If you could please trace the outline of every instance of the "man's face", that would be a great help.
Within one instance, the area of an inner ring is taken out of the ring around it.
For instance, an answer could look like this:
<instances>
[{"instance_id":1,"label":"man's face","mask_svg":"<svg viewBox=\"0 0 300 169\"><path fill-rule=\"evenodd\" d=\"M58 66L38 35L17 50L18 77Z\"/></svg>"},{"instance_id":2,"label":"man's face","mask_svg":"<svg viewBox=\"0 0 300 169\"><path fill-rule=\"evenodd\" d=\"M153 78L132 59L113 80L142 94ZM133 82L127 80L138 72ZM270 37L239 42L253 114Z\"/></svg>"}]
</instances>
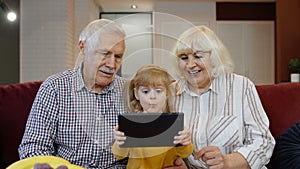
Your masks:
<instances>
[{"instance_id":1,"label":"man's face","mask_svg":"<svg viewBox=\"0 0 300 169\"><path fill-rule=\"evenodd\" d=\"M101 91L112 82L115 76L121 65L122 60L125 48L125 43L124 39L120 36L116 34L102 33L99 40L98 46L96 49L89 52L85 55L83 71L84 81L89 84L92 84L93 89L97 91Z\"/></svg>"}]
</instances>

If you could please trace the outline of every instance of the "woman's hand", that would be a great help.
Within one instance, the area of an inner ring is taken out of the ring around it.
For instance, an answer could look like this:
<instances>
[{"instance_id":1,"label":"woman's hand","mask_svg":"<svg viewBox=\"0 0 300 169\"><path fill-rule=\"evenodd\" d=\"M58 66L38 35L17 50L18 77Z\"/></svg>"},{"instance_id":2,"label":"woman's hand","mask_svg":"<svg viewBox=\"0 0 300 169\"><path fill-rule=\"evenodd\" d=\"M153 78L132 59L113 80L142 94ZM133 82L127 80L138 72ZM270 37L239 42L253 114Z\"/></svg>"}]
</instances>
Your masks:
<instances>
[{"instance_id":1,"label":"woman's hand","mask_svg":"<svg viewBox=\"0 0 300 169\"><path fill-rule=\"evenodd\" d=\"M184 128L184 130L178 132L178 136L175 136L174 138L174 142L173 142L175 145L180 144L183 146L186 146L190 144L191 142L191 136L190 131L186 128Z\"/></svg>"},{"instance_id":2,"label":"woman's hand","mask_svg":"<svg viewBox=\"0 0 300 169\"><path fill-rule=\"evenodd\" d=\"M208 165L210 169L224 169L225 167L225 157L217 146L208 146L194 152L194 159L201 159Z\"/></svg>"},{"instance_id":3,"label":"woman's hand","mask_svg":"<svg viewBox=\"0 0 300 169\"><path fill-rule=\"evenodd\" d=\"M207 164L210 169L249 169L251 168L248 163L247 161L240 153L236 152L229 154L222 154L222 153L218 147L214 146L208 146L194 152L194 158L197 159L201 159Z\"/></svg>"},{"instance_id":4,"label":"woman's hand","mask_svg":"<svg viewBox=\"0 0 300 169\"><path fill-rule=\"evenodd\" d=\"M177 158L174 162L174 166L169 167L165 167L162 169L188 169L185 163L182 158Z\"/></svg>"},{"instance_id":5,"label":"woman's hand","mask_svg":"<svg viewBox=\"0 0 300 169\"><path fill-rule=\"evenodd\" d=\"M116 127L115 125L114 132L115 143L120 146L121 145L123 145L125 143L126 137L124 134L125 133L118 130L118 124Z\"/></svg>"}]
</instances>

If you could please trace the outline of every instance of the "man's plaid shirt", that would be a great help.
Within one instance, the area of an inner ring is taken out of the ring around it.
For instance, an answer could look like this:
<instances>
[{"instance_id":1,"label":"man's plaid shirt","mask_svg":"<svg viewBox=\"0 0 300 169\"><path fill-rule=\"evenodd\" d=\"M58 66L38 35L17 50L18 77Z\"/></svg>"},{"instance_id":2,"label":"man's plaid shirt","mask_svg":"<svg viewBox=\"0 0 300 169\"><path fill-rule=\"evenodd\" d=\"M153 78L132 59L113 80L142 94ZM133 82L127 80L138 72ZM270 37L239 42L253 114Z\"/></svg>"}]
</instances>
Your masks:
<instances>
[{"instance_id":1,"label":"man's plaid shirt","mask_svg":"<svg viewBox=\"0 0 300 169\"><path fill-rule=\"evenodd\" d=\"M122 99L122 86L125 79L118 76L114 79L112 83L108 86L99 94L91 91L84 84L81 71L81 68L74 68L49 77L41 86L34 101L26 126L25 132L21 143L19 147L19 153L21 159L34 156L43 155L51 155L58 156L70 161L71 163L82 166L86 168L125 168L118 164L111 151L111 147L113 142L113 130L117 123L117 118L119 114L124 113L125 110Z\"/></svg>"}]
</instances>

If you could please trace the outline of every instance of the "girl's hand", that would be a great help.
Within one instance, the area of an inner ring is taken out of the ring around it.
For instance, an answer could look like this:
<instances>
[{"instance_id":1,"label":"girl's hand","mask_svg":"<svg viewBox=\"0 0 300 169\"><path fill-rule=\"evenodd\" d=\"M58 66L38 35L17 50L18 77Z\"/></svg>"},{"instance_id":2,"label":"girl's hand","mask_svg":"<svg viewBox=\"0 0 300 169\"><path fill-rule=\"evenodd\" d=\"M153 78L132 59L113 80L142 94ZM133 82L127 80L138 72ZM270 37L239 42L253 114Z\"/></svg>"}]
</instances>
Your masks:
<instances>
[{"instance_id":1,"label":"girl's hand","mask_svg":"<svg viewBox=\"0 0 300 169\"><path fill-rule=\"evenodd\" d=\"M117 145L123 145L125 143L126 137L124 134L125 133L118 130L118 126L119 125L115 126L114 130L114 134L115 142Z\"/></svg>"},{"instance_id":2,"label":"girl's hand","mask_svg":"<svg viewBox=\"0 0 300 169\"><path fill-rule=\"evenodd\" d=\"M178 136L175 136L174 138L174 142L173 142L175 145L180 144L183 146L186 146L190 144L191 142L191 136L190 131L186 128L184 128L184 130L178 132Z\"/></svg>"}]
</instances>

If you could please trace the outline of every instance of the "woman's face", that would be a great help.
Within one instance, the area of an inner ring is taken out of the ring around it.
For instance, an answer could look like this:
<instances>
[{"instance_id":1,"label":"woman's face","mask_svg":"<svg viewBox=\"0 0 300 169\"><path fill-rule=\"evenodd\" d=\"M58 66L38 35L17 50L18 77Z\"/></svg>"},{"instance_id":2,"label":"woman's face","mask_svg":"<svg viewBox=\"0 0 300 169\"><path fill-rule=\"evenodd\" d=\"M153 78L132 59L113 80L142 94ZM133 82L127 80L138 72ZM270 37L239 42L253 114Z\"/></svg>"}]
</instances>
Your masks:
<instances>
[{"instance_id":1,"label":"woman's face","mask_svg":"<svg viewBox=\"0 0 300 169\"><path fill-rule=\"evenodd\" d=\"M139 86L137 90L135 88L135 97L139 100L144 112L151 113L162 113L165 109L166 105L166 101L167 97L166 88L162 85L160 85L156 87Z\"/></svg>"},{"instance_id":2,"label":"woman's face","mask_svg":"<svg viewBox=\"0 0 300 169\"><path fill-rule=\"evenodd\" d=\"M201 51L193 50L191 49L182 54L178 55L178 60L179 68L181 72L184 77L188 82L190 87L197 89L207 88L211 83L211 76L210 76L212 68L213 67L211 61L210 57L211 53L210 51Z\"/></svg>"}]
</instances>

